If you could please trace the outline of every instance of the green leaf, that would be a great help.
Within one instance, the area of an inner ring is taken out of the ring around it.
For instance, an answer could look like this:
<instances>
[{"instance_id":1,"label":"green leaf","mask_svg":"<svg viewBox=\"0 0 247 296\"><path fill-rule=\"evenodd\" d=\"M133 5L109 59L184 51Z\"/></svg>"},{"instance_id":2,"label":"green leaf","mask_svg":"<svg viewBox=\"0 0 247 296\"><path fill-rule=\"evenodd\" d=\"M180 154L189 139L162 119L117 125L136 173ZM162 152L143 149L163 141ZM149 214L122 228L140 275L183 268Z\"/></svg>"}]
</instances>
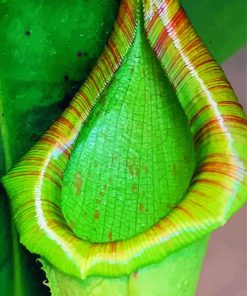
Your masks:
<instances>
[{"instance_id":1,"label":"green leaf","mask_svg":"<svg viewBox=\"0 0 247 296\"><path fill-rule=\"evenodd\" d=\"M243 46L245 45L247 40L246 27L246 0L199 0L180 0L198 34L216 59L218 63L221 63L232 55Z\"/></svg>"},{"instance_id":2,"label":"green leaf","mask_svg":"<svg viewBox=\"0 0 247 296\"><path fill-rule=\"evenodd\" d=\"M34 143L61 112L87 75L101 52L112 29L113 22L119 5L116 1L103 0L100 5L95 1L75 1L71 4L67 1L51 2L25 0L21 2L0 0L0 40L1 44L0 57L0 104L1 108L0 121L0 176L14 164ZM0 209L0 220L1 224L0 239L0 279L1 295L27 296L42 295L47 292L42 284L42 275L33 255L27 254L20 245L11 217L9 206L5 194L1 188Z\"/></svg>"}]
</instances>

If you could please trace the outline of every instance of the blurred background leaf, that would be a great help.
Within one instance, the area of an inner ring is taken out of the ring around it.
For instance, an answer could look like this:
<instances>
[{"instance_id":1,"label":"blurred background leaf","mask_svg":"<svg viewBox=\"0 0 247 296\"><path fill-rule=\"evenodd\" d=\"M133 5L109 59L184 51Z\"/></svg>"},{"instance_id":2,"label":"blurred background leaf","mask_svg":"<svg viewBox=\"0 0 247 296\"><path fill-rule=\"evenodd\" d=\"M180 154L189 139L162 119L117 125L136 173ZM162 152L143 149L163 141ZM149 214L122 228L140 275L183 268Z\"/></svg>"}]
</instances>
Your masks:
<instances>
[{"instance_id":1,"label":"blurred background leaf","mask_svg":"<svg viewBox=\"0 0 247 296\"><path fill-rule=\"evenodd\" d=\"M216 59L218 63L221 63L235 53L246 44L247 39L246 12L247 5L245 0L180 0L198 34Z\"/></svg>"},{"instance_id":2,"label":"blurred background leaf","mask_svg":"<svg viewBox=\"0 0 247 296\"><path fill-rule=\"evenodd\" d=\"M62 111L88 74L102 50L111 31L118 8L118 2L114 0L86 0L64 1L24 0L20 2L13 0L4 1L0 0L0 40L1 44L0 55L0 137L0 171L1 175L18 161L37 140ZM49 295L49 289L41 283L46 278L36 261L36 257L27 252L18 242L18 238L12 221L7 198L1 186L0 199L0 294L4 296L18 296Z\"/></svg>"}]
</instances>

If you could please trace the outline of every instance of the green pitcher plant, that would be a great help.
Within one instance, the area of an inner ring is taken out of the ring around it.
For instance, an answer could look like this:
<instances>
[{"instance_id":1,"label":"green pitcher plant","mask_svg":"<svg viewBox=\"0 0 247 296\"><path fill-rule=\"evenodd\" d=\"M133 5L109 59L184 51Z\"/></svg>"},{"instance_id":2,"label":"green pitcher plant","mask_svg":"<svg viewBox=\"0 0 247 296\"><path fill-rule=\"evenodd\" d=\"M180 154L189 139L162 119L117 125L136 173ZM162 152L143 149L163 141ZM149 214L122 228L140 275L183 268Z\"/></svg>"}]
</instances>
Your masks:
<instances>
[{"instance_id":1,"label":"green pitcher plant","mask_svg":"<svg viewBox=\"0 0 247 296\"><path fill-rule=\"evenodd\" d=\"M161 281L153 294L148 290L155 277L159 278L172 265L172 261L166 266L171 254L206 241L209 234L222 225L245 204L247 197L247 157L246 153L247 139L247 123L245 114L224 74L195 32L178 0L122 0L112 32L103 51L86 80L60 116L29 151L2 179L10 200L14 219L22 244L31 252L39 255L46 271L53 295L179 295L178 292L165 292ZM135 278L140 279L132 284L131 293L128 287ZM63 275L64 279L58 284L58 277ZM139 276L143 271L145 276Z\"/></svg>"}]
</instances>

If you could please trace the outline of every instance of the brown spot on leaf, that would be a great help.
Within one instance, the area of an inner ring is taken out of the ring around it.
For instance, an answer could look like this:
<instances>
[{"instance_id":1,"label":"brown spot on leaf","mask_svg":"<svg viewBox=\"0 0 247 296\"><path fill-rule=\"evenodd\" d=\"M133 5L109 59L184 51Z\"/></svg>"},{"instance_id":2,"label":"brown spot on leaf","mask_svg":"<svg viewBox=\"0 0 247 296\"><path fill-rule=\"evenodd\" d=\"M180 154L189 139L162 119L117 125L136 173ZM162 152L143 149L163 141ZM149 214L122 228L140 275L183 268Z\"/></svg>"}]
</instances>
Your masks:
<instances>
[{"instance_id":1,"label":"brown spot on leaf","mask_svg":"<svg viewBox=\"0 0 247 296\"><path fill-rule=\"evenodd\" d=\"M131 176L139 176L139 170L138 166L136 166L134 161L127 161L127 167Z\"/></svg>"},{"instance_id":2,"label":"brown spot on leaf","mask_svg":"<svg viewBox=\"0 0 247 296\"><path fill-rule=\"evenodd\" d=\"M162 226L158 223L154 226L160 230L163 230Z\"/></svg>"},{"instance_id":3,"label":"brown spot on leaf","mask_svg":"<svg viewBox=\"0 0 247 296\"><path fill-rule=\"evenodd\" d=\"M100 215L99 211L97 209L94 214L94 218L97 219L99 219Z\"/></svg>"},{"instance_id":4,"label":"brown spot on leaf","mask_svg":"<svg viewBox=\"0 0 247 296\"><path fill-rule=\"evenodd\" d=\"M172 204L167 204L166 207L171 210L175 208L176 206L176 204L174 204L170 203Z\"/></svg>"},{"instance_id":5,"label":"brown spot on leaf","mask_svg":"<svg viewBox=\"0 0 247 296\"><path fill-rule=\"evenodd\" d=\"M103 200L97 199L95 200L96 204L100 204L102 201Z\"/></svg>"},{"instance_id":6,"label":"brown spot on leaf","mask_svg":"<svg viewBox=\"0 0 247 296\"><path fill-rule=\"evenodd\" d=\"M148 168L145 164L144 166L143 164L142 169L144 173L148 173Z\"/></svg>"},{"instance_id":7,"label":"brown spot on leaf","mask_svg":"<svg viewBox=\"0 0 247 296\"><path fill-rule=\"evenodd\" d=\"M112 240L112 232L111 230L108 234L109 241L111 242Z\"/></svg>"},{"instance_id":8,"label":"brown spot on leaf","mask_svg":"<svg viewBox=\"0 0 247 296\"><path fill-rule=\"evenodd\" d=\"M145 208L143 204L141 202L139 205L139 209L140 213L143 213L145 210Z\"/></svg>"},{"instance_id":9,"label":"brown spot on leaf","mask_svg":"<svg viewBox=\"0 0 247 296\"><path fill-rule=\"evenodd\" d=\"M134 193L136 193L138 188L137 184L133 184L131 188L131 191Z\"/></svg>"},{"instance_id":10,"label":"brown spot on leaf","mask_svg":"<svg viewBox=\"0 0 247 296\"><path fill-rule=\"evenodd\" d=\"M178 175L177 174L177 167L174 163L172 170L174 176Z\"/></svg>"},{"instance_id":11,"label":"brown spot on leaf","mask_svg":"<svg viewBox=\"0 0 247 296\"><path fill-rule=\"evenodd\" d=\"M135 271L133 274L133 277L136 281L138 278L138 271Z\"/></svg>"},{"instance_id":12,"label":"brown spot on leaf","mask_svg":"<svg viewBox=\"0 0 247 296\"><path fill-rule=\"evenodd\" d=\"M116 242L109 243L111 244L111 250L112 252L116 252L117 244Z\"/></svg>"},{"instance_id":13,"label":"brown spot on leaf","mask_svg":"<svg viewBox=\"0 0 247 296\"><path fill-rule=\"evenodd\" d=\"M72 220L69 225L69 227L73 230L75 226L75 224Z\"/></svg>"},{"instance_id":14,"label":"brown spot on leaf","mask_svg":"<svg viewBox=\"0 0 247 296\"><path fill-rule=\"evenodd\" d=\"M76 173L75 176L75 183L76 195L79 195L81 193L81 189L83 182L82 178L80 174L81 173Z\"/></svg>"}]
</instances>

